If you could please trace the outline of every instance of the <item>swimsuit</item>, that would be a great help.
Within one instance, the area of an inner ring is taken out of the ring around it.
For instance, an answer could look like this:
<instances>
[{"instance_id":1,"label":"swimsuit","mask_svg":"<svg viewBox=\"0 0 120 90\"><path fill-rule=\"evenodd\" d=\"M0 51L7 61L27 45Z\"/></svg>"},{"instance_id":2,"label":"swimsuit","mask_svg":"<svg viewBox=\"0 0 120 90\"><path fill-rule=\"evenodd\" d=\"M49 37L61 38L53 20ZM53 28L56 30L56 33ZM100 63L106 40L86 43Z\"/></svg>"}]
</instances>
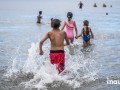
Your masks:
<instances>
[{"instance_id":1,"label":"swimsuit","mask_svg":"<svg viewBox=\"0 0 120 90\"><path fill-rule=\"evenodd\" d=\"M74 30L73 32L74 28L74 23L69 23L66 19L65 23L66 21L66 32L67 36L69 39L74 38Z\"/></svg>"},{"instance_id":2,"label":"swimsuit","mask_svg":"<svg viewBox=\"0 0 120 90\"><path fill-rule=\"evenodd\" d=\"M86 43L87 42L90 40L90 35L83 35L83 39Z\"/></svg>"},{"instance_id":3,"label":"swimsuit","mask_svg":"<svg viewBox=\"0 0 120 90\"><path fill-rule=\"evenodd\" d=\"M85 35L83 32L83 41L88 42L90 39L90 35L88 34L89 35ZM84 31L84 28L83 29ZM89 30L89 32L90 32L90 31Z\"/></svg>"},{"instance_id":4,"label":"swimsuit","mask_svg":"<svg viewBox=\"0 0 120 90\"><path fill-rule=\"evenodd\" d=\"M64 50L50 50L50 60L51 64L56 64L57 66L57 67L59 74L64 70L65 58Z\"/></svg>"}]
</instances>

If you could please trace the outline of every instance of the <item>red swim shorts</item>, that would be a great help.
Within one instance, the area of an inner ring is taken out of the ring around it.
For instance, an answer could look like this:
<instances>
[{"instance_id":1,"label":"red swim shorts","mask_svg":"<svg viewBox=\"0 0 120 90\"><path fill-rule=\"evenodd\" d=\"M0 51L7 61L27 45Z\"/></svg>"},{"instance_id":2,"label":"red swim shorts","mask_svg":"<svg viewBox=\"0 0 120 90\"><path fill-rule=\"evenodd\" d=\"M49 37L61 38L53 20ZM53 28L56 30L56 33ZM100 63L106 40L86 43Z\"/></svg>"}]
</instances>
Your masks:
<instances>
[{"instance_id":1,"label":"red swim shorts","mask_svg":"<svg viewBox=\"0 0 120 90\"><path fill-rule=\"evenodd\" d=\"M61 73L64 69L65 61L65 57L64 50L50 50L50 60L51 64L56 64L57 66L58 72Z\"/></svg>"}]
</instances>

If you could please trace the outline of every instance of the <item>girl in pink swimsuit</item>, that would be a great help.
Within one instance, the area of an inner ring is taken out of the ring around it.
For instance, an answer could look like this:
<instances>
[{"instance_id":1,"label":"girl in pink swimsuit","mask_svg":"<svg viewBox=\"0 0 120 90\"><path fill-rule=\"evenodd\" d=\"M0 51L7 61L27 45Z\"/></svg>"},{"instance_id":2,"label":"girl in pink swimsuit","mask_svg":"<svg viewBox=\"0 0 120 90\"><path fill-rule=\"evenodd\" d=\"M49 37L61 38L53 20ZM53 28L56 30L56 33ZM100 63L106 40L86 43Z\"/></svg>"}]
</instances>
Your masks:
<instances>
[{"instance_id":1,"label":"girl in pink swimsuit","mask_svg":"<svg viewBox=\"0 0 120 90\"><path fill-rule=\"evenodd\" d=\"M74 39L74 28L76 32L76 37L77 35L77 31L76 22L72 20L73 15L72 12L68 12L67 14L68 20L65 21L63 26L62 29L63 30L66 25L66 32L67 36L71 43L73 43Z\"/></svg>"}]
</instances>

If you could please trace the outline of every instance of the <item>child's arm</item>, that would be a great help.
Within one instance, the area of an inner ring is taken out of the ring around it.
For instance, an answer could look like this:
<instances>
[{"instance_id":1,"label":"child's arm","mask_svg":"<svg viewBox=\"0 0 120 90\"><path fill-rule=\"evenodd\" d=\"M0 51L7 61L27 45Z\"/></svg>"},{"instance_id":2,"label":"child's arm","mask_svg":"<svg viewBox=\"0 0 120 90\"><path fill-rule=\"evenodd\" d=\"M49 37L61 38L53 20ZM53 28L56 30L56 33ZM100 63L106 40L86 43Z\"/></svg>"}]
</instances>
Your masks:
<instances>
[{"instance_id":1,"label":"child's arm","mask_svg":"<svg viewBox=\"0 0 120 90\"><path fill-rule=\"evenodd\" d=\"M43 55L43 51L42 48L43 44L49 37L49 33L47 33L41 41L40 40L39 47L40 53L38 54Z\"/></svg>"},{"instance_id":2,"label":"child's arm","mask_svg":"<svg viewBox=\"0 0 120 90\"><path fill-rule=\"evenodd\" d=\"M76 27L76 22L74 21L75 28L76 34L76 38L78 34L77 25Z\"/></svg>"},{"instance_id":3,"label":"child's arm","mask_svg":"<svg viewBox=\"0 0 120 90\"><path fill-rule=\"evenodd\" d=\"M81 35L79 35L75 37L76 39L82 36L83 32L83 28L81 32L80 34Z\"/></svg>"},{"instance_id":4,"label":"child's arm","mask_svg":"<svg viewBox=\"0 0 120 90\"><path fill-rule=\"evenodd\" d=\"M80 35L79 35L75 37L76 39L82 36Z\"/></svg>"},{"instance_id":5,"label":"child's arm","mask_svg":"<svg viewBox=\"0 0 120 90\"><path fill-rule=\"evenodd\" d=\"M70 44L68 39L67 36L66 32L64 32L65 34L65 39L66 43L65 46Z\"/></svg>"},{"instance_id":6,"label":"child's arm","mask_svg":"<svg viewBox=\"0 0 120 90\"><path fill-rule=\"evenodd\" d=\"M64 21L64 24L62 28L60 29L63 30L66 24Z\"/></svg>"},{"instance_id":7,"label":"child's arm","mask_svg":"<svg viewBox=\"0 0 120 90\"><path fill-rule=\"evenodd\" d=\"M93 39L94 39L94 35L90 27L91 37Z\"/></svg>"}]
</instances>

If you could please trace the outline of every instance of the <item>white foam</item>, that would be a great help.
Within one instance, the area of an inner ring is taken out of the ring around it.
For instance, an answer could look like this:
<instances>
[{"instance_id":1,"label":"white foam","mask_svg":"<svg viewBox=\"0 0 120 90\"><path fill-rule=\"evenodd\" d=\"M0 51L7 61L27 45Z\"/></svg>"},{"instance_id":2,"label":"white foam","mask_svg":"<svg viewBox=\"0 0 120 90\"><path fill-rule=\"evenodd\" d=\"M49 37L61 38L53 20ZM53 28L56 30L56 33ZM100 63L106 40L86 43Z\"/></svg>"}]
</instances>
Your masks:
<instances>
[{"instance_id":1,"label":"white foam","mask_svg":"<svg viewBox=\"0 0 120 90\"><path fill-rule=\"evenodd\" d=\"M96 63L94 59L95 58L89 57L91 58L85 59L84 55L85 56L80 50L81 49L81 45L77 43L72 44L71 47L73 48L74 52L74 54L73 55L69 54L69 49L66 45L65 50L65 70L60 74L59 75L57 69L56 71L56 66L51 64L49 58L49 53L50 45L48 44L43 47L44 53L44 55L40 56L39 54L38 43L33 43L32 42L31 47L28 51L28 57L23 66L23 72L28 73L30 73L29 72L34 74L34 78L27 82L25 82L23 83L27 86L25 87L33 87L37 88L46 89L47 87L46 85L55 81L63 82L70 85L75 88L76 88L80 87L82 83L88 80L93 80L95 79L97 75L98 69L96 69ZM15 64L14 62L13 64ZM91 52L92 54L92 51Z\"/></svg>"}]
</instances>

